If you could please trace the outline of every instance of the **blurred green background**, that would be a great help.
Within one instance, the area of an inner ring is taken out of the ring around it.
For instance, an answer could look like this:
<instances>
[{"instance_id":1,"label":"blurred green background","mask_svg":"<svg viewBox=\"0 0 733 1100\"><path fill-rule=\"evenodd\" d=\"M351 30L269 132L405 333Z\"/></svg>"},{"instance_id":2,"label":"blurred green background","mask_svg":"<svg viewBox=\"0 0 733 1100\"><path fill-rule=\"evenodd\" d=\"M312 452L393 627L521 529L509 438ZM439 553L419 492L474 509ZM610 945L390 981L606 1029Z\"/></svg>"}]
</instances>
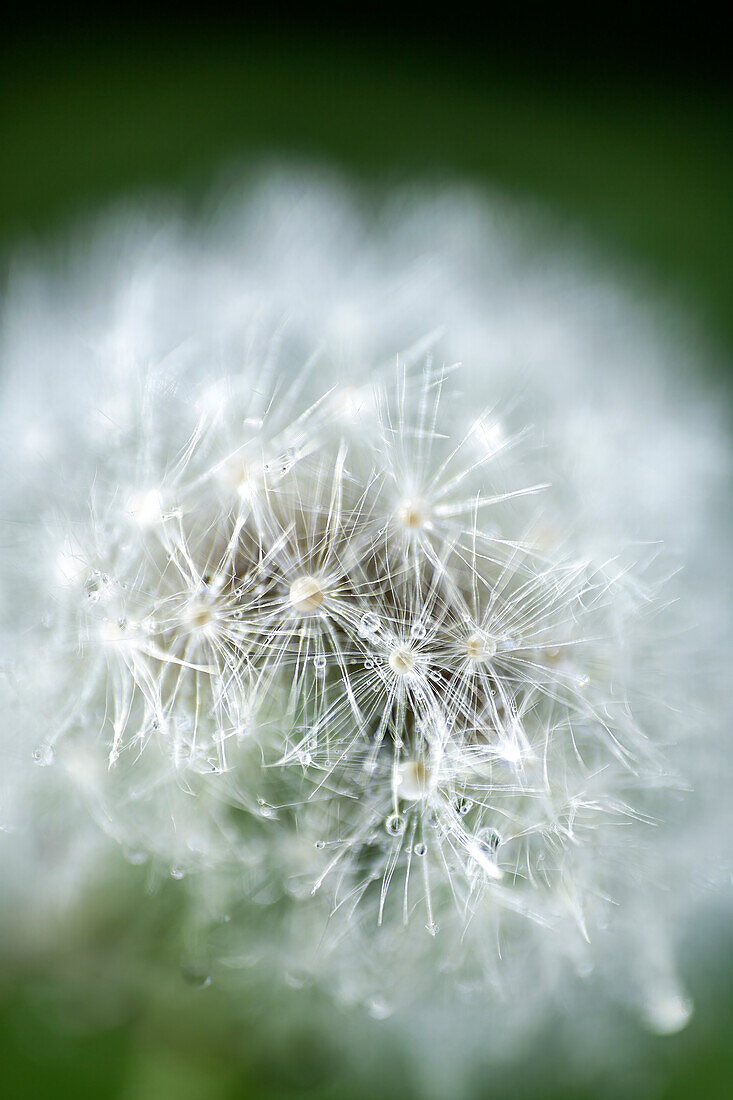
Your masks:
<instances>
[{"instance_id":1,"label":"blurred green background","mask_svg":"<svg viewBox=\"0 0 733 1100\"><path fill-rule=\"evenodd\" d=\"M33 240L42 243L80 214L133 191L176 187L195 203L222 168L264 153L322 159L369 179L464 178L546 206L569 234L637 269L656 293L682 301L711 348L707 360L724 372L733 352L733 148L730 125L731 96L718 66L677 40L671 49L635 49L619 34L605 51L559 29L545 41L541 29L513 36L507 47L437 27L419 34L387 22L380 33L362 25L322 30L309 24L217 23L190 26L140 21L138 26L23 27L3 41L0 99L0 246L4 270L14 248ZM326 1042L310 1009L293 994L291 1015L274 1028L262 1021L271 1004L266 990L256 991L234 1011L225 993L182 981L175 898L167 889L143 905L144 875L130 869L58 934L64 957L0 952L0 1096L148 1100L252 1097L412 1097L397 1051L358 1073L340 1058L337 1036ZM733 1095L731 955L701 964L692 986L699 1009L688 1030L676 1038L648 1040L633 1087L643 1096L724 1098ZM564 1079L562 1065L549 1059L542 1082L531 1084L485 1074L475 1097L512 1095L572 1097L629 1094L624 1050L618 1050L618 1078L581 1086ZM107 1020L90 991L107 984L116 1008ZM148 976L146 996L136 989L135 974ZM701 386L719 386L720 378L704 373Z\"/></svg>"}]
</instances>

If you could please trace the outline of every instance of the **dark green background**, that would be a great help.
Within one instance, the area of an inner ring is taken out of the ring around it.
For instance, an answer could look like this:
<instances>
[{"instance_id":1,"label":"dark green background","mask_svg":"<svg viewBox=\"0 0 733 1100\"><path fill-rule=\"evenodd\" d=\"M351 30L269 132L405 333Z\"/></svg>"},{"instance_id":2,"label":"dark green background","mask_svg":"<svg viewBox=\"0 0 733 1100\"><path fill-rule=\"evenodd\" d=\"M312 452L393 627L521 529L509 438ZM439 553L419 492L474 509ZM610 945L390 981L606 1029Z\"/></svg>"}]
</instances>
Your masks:
<instances>
[{"instance_id":1,"label":"dark green background","mask_svg":"<svg viewBox=\"0 0 733 1100\"><path fill-rule=\"evenodd\" d=\"M363 26L327 32L297 27L174 28L142 23L134 34L123 28L35 33L29 25L2 46L0 244L6 258L31 238L43 243L76 216L124 193L176 186L194 203L222 168L263 152L325 159L366 179L467 178L546 205L571 233L638 269L658 294L680 298L710 345L709 361L726 373L733 349L733 145L730 128L731 97L717 67L686 55L682 38L662 65L652 50L624 51L622 35L605 53L576 40L530 38L525 52L519 34L506 50L454 34L368 33ZM180 980L176 904L167 892L143 902L143 877L129 872L120 885L58 935L64 958L0 957L0 1095L138 1100L222 1100L237 1097L412 1097L397 1051L372 1076L352 1073L339 1056L337 1038L323 1038L296 995L286 1030L266 1026L267 992L254 992L237 1014L217 988L195 989ZM731 953L702 963L693 983L699 1009L689 1029L676 1039L650 1040L641 1058L667 1100L682 1096L725 1097L733 1094ZM606 1078L585 1090L566 1081L561 1063L549 1057L544 1085L484 1075L475 1096L580 1096L625 1094L626 1053L618 1050L618 1082ZM98 1027L83 1012L100 982L124 993L122 1016ZM715 372L701 371L700 386L719 386ZM136 972L147 977L148 994L136 993Z\"/></svg>"}]
</instances>

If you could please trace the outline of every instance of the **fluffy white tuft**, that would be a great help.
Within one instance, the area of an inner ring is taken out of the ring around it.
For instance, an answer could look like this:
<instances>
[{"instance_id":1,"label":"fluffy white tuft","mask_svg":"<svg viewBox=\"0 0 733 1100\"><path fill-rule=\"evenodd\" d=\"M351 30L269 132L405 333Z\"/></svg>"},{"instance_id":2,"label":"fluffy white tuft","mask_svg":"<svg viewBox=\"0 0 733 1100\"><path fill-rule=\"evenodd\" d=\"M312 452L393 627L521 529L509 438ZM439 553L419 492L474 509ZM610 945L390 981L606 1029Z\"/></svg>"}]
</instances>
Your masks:
<instances>
[{"instance_id":1,"label":"fluffy white tuft","mask_svg":"<svg viewBox=\"0 0 733 1100\"><path fill-rule=\"evenodd\" d=\"M276 176L226 205L205 235L164 221L112 219L63 285L54 276L19 276L5 308L3 388L4 753L17 757L4 794L16 832L30 831L38 772L20 767L20 756L65 771L100 823L136 862L149 859L187 881L207 920L223 896L233 913L266 899L271 916L258 936L274 967L314 980L381 1017L405 1007L415 1020L443 994L502 1002L495 1038L529 1022L555 997L572 1007L575 975L600 974L595 990L636 1004L657 1031L677 1031L692 1011L675 973L674 944L725 860L723 829L720 667L725 645L719 605L728 454L715 412L686 393L684 364L624 295L595 276L588 262L538 250L539 228L497 203L487 211L471 194L400 196L369 217L352 210L344 188ZM243 915L211 949L231 967L252 929Z\"/></svg>"}]
</instances>

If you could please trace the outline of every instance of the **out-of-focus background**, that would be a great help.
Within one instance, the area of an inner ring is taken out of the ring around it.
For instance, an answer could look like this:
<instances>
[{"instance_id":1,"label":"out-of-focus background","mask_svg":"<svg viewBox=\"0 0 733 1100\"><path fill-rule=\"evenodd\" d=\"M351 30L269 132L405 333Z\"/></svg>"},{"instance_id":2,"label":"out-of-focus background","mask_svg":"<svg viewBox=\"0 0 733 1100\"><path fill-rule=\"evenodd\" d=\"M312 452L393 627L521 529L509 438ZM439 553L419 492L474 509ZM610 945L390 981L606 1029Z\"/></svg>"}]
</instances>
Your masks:
<instances>
[{"instance_id":1,"label":"out-of-focus background","mask_svg":"<svg viewBox=\"0 0 733 1100\"><path fill-rule=\"evenodd\" d=\"M463 179L546 208L573 239L638 272L655 295L685 308L707 348L699 386L719 386L733 351L733 145L730 120L731 94L715 29L663 23L646 34L624 20L590 27L566 13L525 14L524 25L481 30L446 9L441 22L415 24L392 13L342 25L320 23L312 12L291 22L249 12L234 23L219 16L98 23L27 16L3 38L0 102L0 278L5 279L15 250L54 241L74 219L127 195L173 189L194 207L221 173L260 156L294 157L344 168L363 180ZM228 1100L237 1097L411 1097L401 1066L402 1053L385 1042L378 1063L352 1068L339 1054L339 1035L323 1035L315 1008L294 993L284 1014L266 990L254 989L234 1008L224 992L180 972L181 942L174 892L145 905L145 874L110 851L110 879L58 933L57 950L39 955L0 944L0 1096L136 1100ZM729 955L700 966L691 986L698 1010L687 1031L634 1050L634 1088L644 1096L724 1098L733 1095L733 965ZM476 1081L476 1097L624 1095L627 1050L617 1050L617 1079L580 1084L567 1081L549 1039L542 1074L527 1083L499 1074Z\"/></svg>"}]
</instances>

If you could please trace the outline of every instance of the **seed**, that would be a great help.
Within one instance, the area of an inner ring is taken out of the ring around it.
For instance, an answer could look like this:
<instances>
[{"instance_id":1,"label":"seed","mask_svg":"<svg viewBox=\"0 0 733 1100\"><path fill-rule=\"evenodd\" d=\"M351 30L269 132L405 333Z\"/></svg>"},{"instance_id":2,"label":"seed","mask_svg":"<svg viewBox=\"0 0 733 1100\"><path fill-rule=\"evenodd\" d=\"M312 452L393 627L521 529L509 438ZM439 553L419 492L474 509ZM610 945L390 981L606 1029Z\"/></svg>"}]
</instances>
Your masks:
<instances>
[{"instance_id":1,"label":"seed","mask_svg":"<svg viewBox=\"0 0 733 1100\"><path fill-rule=\"evenodd\" d=\"M307 575L295 580L290 587L289 598L290 603L294 610L304 613L316 610L324 600L324 591L319 581L314 577Z\"/></svg>"}]
</instances>

